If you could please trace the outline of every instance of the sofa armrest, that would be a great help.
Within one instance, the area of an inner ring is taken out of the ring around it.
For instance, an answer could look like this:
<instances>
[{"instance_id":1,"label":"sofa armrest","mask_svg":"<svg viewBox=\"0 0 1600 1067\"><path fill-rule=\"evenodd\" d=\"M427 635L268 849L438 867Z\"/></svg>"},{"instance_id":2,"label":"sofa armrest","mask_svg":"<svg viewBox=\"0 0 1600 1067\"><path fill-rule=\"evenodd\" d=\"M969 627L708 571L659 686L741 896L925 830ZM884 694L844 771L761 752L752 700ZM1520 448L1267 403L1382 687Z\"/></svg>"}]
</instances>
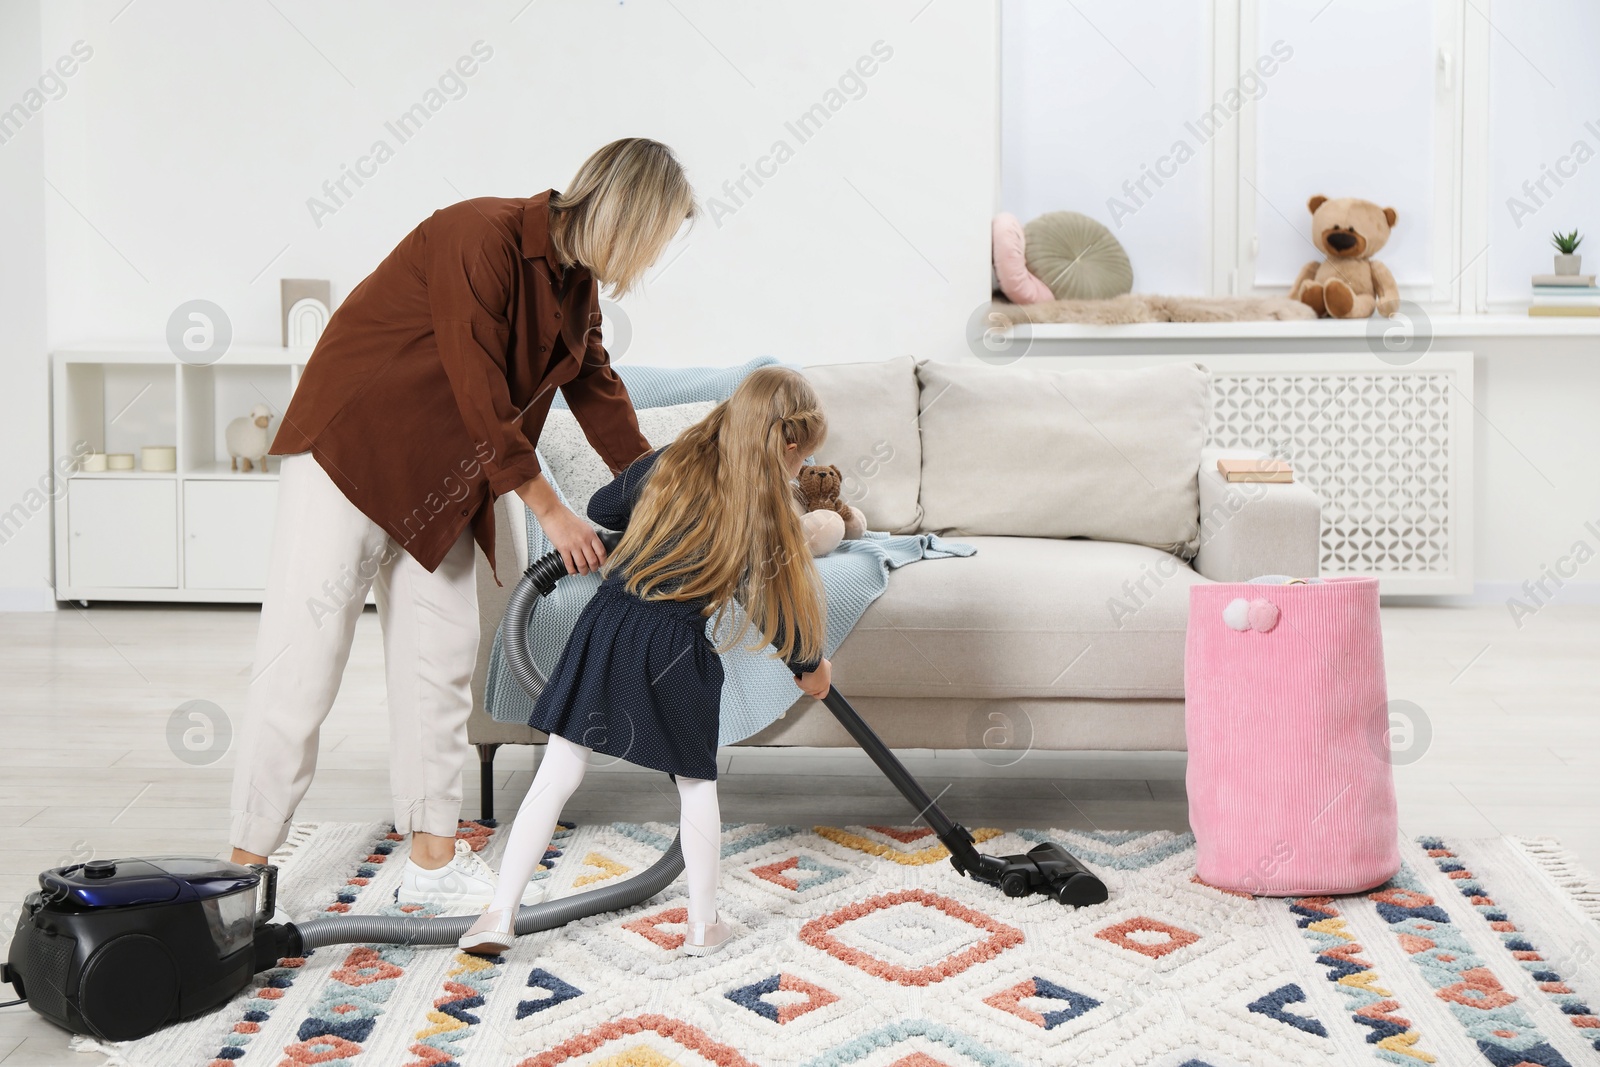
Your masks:
<instances>
[{"instance_id":1,"label":"sofa armrest","mask_svg":"<svg viewBox=\"0 0 1600 1067\"><path fill-rule=\"evenodd\" d=\"M474 708L482 709L487 670L495 635L511 594L528 563L525 507L515 493L507 493L495 502L495 539L501 585L497 585L486 558L480 553L476 553L476 583L480 632L478 654L472 682Z\"/></svg>"},{"instance_id":2,"label":"sofa armrest","mask_svg":"<svg viewBox=\"0 0 1600 1067\"><path fill-rule=\"evenodd\" d=\"M1199 482L1201 536L1199 550L1193 562L1196 571L1212 581L1242 581L1265 574L1285 574L1298 577L1315 577L1320 571L1320 500L1310 488L1300 483L1228 483L1216 468L1218 458L1261 458L1263 453L1246 449L1202 449Z\"/></svg>"}]
</instances>

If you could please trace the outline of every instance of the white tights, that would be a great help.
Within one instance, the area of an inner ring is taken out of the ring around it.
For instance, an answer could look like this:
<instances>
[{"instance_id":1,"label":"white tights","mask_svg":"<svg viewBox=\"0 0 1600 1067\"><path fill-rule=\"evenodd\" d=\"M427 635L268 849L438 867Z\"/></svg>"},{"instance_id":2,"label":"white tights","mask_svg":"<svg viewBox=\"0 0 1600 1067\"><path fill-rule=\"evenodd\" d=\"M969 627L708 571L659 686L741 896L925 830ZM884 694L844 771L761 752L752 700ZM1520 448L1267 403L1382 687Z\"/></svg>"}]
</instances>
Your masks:
<instances>
[{"instance_id":1,"label":"white tights","mask_svg":"<svg viewBox=\"0 0 1600 1067\"><path fill-rule=\"evenodd\" d=\"M583 780L589 749L552 734L532 785L519 807L501 864L498 887L491 909L515 909L545 853L564 805ZM716 897L720 865L720 814L715 781L679 777L681 843L688 887L688 922L711 923L717 920Z\"/></svg>"}]
</instances>

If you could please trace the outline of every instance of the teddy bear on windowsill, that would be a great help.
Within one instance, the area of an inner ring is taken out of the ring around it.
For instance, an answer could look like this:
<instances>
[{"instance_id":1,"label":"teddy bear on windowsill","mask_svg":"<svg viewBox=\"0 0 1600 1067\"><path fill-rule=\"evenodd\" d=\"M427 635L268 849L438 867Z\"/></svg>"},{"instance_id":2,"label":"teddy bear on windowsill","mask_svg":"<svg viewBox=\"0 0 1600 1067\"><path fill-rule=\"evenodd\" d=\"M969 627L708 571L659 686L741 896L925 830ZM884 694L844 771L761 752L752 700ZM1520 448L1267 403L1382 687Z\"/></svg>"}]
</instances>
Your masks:
<instances>
[{"instance_id":1,"label":"teddy bear on windowsill","mask_svg":"<svg viewBox=\"0 0 1600 1067\"><path fill-rule=\"evenodd\" d=\"M836 465L809 465L801 468L797 481L797 497L802 513L802 525L813 556L820 557L832 552L844 539L859 539L866 530L865 518L861 512L841 499L842 475Z\"/></svg>"},{"instance_id":2,"label":"teddy bear on windowsill","mask_svg":"<svg viewBox=\"0 0 1600 1067\"><path fill-rule=\"evenodd\" d=\"M1398 310L1400 300L1395 278L1385 265L1371 257L1384 247L1398 218L1394 208L1355 198L1330 199L1318 194L1307 202L1312 215L1312 238L1316 248L1327 256L1326 260L1309 262L1298 274L1289 296L1313 309L1319 317L1367 318L1375 311L1389 318Z\"/></svg>"}]
</instances>

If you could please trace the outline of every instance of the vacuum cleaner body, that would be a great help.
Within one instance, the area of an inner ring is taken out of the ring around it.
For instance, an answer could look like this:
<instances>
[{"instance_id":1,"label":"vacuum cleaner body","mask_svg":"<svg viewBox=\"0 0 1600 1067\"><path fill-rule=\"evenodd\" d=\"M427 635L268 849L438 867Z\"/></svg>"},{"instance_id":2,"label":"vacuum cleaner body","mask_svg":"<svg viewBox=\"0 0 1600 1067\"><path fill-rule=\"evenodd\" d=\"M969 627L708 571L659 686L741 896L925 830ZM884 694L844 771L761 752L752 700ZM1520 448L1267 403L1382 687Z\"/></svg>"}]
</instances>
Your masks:
<instances>
[{"instance_id":1,"label":"vacuum cleaner body","mask_svg":"<svg viewBox=\"0 0 1600 1067\"><path fill-rule=\"evenodd\" d=\"M40 890L27 897L12 941L4 976L40 1015L73 1032L93 1034L105 1040L130 1040L219 1006L245 987L259 967L256 944L263 907L271 915L275 869L247 867L196 856L92 861L48 870L39 875Z\"/></svg>"}]
</instances>

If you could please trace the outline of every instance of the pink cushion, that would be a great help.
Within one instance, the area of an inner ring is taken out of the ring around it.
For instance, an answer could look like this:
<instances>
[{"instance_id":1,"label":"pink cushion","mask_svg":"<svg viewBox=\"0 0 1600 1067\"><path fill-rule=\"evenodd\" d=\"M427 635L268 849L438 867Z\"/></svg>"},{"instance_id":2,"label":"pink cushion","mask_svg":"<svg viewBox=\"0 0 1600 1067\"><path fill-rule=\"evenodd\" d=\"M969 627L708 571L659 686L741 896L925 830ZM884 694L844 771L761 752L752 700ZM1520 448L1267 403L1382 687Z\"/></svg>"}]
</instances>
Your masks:
<instances>
[{"instance_id":1,"label":"pink cushion","mask_svg":"<svg viewBox=\"0 0 1600 1067\"><path fill-rule=\"evenodd\" d=\"M1018 304L1037 303L1053 299L1054 295L1047 285L1028 270L1025 258L1025 240L1023 226L1015 216L1009 213L995 215L992 225L992 259L1002 292L1011 301Z\"/></svg>"}]
</instances>

